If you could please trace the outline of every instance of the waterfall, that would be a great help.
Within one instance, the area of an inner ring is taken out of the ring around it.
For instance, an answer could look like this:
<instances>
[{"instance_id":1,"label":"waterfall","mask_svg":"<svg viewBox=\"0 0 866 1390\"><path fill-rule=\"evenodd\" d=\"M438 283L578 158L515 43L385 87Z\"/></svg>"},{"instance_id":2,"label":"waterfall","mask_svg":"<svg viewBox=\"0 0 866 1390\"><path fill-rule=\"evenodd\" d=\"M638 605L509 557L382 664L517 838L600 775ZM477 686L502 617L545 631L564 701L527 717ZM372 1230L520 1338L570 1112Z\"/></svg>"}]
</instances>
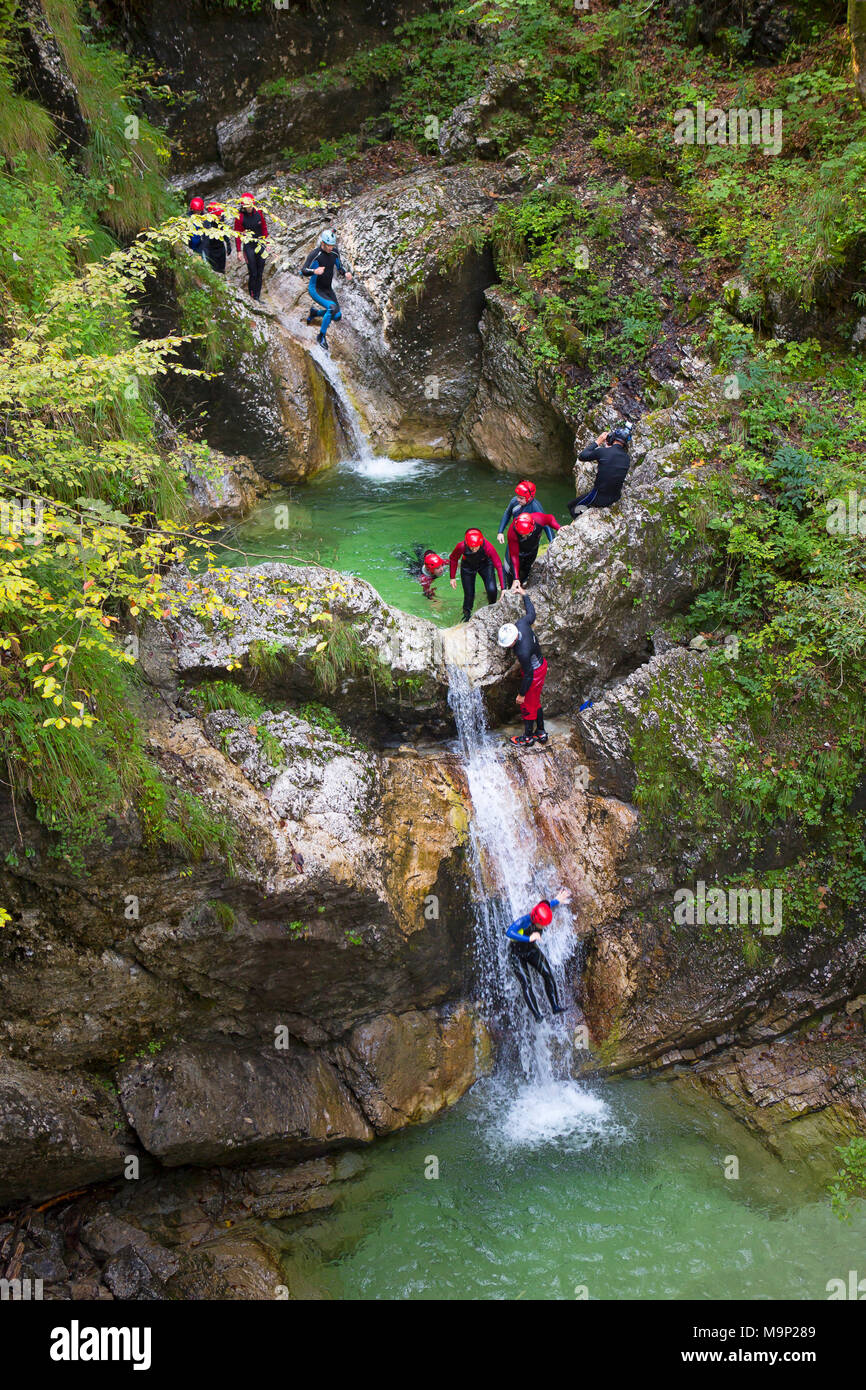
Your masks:
<instances>
[{"instance_id":1,"label":"waterfall","mask_svg":"<svg viewBox=\"0 0 866 1390\"><path fill-rule=\"evenodd\" d=\"M481 691L473 687L464 669L448 665L449 701L457 724L459 749L472 804L469 819L469 855L475 890L475 956L481 1004L489 1022L504 1029L513 1065L527 1082L544 1087L567 1078L572 1044L566 1015L552 1016L540 979L532 981L545 1019L539 1025L528 1011L512 968L505 930L512 921L528 912L540 898L555 897L560 886L555 867L546 856L520 788L511 777L499 743L487 730ZM558 907L552 925L544 932L543 949L552 966L562 1003L569 1004L563 970L575 953L576 941L569 907Z\"/></svg>"},{"instance_id":2,"label":"waterfall","mask_svg":"<svg viewBox=\"0 0 866 1390\"><path fill-rule=\"evenodd\" d=\"M306 348L331 387L337 400L340 417L352 452L352 458L364 463L373 461L374 457L370 444L362 429L359 415L349 395L342 378L339 368L327 351L315 344Z\"/></svg>"}]
</instances>

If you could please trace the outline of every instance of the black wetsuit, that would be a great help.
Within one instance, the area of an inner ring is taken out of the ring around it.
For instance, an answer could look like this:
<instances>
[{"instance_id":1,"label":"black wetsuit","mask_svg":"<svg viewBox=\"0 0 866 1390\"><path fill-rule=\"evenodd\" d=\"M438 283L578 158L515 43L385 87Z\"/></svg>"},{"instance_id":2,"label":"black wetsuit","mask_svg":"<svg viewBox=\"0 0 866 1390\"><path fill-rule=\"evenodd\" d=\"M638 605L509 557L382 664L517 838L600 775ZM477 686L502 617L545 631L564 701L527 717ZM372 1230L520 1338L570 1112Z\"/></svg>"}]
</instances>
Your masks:
<instances>
[{"instance_id":1,"label":"black wetsuit","mask_svg":"<svg viewBox=\"0 0 866 1390\"><path fill-rule=\"evenodd\" d=\"M512 923L507 930L511 962L525 1001L536 1020L541 1022L542 1016L535 997L529 969L534 969L541 977L548 1000L554 1013L563 1012L557 993L555 980L548 961L536 943L529 941L530 935L539 929L532 924L530 915L526 915ZM558 907L558 899L549 901L552 909Z\"/></svg>"},{"instance_id":2,"label":"black wetsuit","mask_svg":"<svg viewBox=\"0 0 866 1390\"><path fill-rule=\"evenodd\" d=\"M241 242L239 237L237 241L238 250L242 250L243 255L247 263L249 291L252 298L256 300L260 299L265 258L264 253L265 240L268 235L267 227L263 212L256 207L249 209L242 207L234 224L236 232L254 233L254 238Z\"/></svg>"},{"instance_id":3,"label":"black wetsuit","mask_svg":"<svg viewBox=\"0 0 866 1390\"><path fill-rule=\"evenodd\" d=\"M231 251L231 240L228 229L222 218L217 214L210 213L205 215L203 219L205 226L203 237L203 256L209 266L218 273L225 273L227 258Z\"/></svg>"},{"instance_id":4,"label":"black wetsuit","mask_svg":"<svg viewBox=\"0 0 866 1390\"><path fill-rule=\"evenodd\" d=\"M529 596L524 593L523 600L526 611L526 616L517 620L516 624L519 634L518 640L511 649L521 666L522 677L518 693L526 697L534 681L538 679L542 667L547 667L539 642L532 626L536 618L536 612ZM528 716L525 711L523 716L526 734L530 733L533 718L535 722L535 734L541 734L545 732L543 711L539 703L538 710Z\"/></svg>"},{"instance_id":5,"label":"black wetsuit","mask_svg":"<svg viewBox=\"0 0 866 1390\"><path fill-rule=\"evenodd\" d=\"M476 576L480 576L485 588L488 604L493 605L498 599L497 578L499 582L499 588L503 588L503 577L501 561L497 553L486 539L476 551L471 551L462 541L455 547L449 558L450 577L455 578L458 558L460 562L460 575L464 595L463 620L468 621L471 616L475 596Z\"/></svg>"},{"instance_id":6,"label":"black wetsuit","mask_svg":"<svg viewBox=\"0 0 866 1390\"><path fill-rule=\"evenodd\" d=\"M630 461L627 449L617 443L610 445L593 443L578 455L579 460L585 462L596 461L598 465L594 484L588 492L568 503L568 509L574 519L579 509L591 507L601 508L610 506L620 499L624 482L630 467Z\"/></svg>"}]
</instances>

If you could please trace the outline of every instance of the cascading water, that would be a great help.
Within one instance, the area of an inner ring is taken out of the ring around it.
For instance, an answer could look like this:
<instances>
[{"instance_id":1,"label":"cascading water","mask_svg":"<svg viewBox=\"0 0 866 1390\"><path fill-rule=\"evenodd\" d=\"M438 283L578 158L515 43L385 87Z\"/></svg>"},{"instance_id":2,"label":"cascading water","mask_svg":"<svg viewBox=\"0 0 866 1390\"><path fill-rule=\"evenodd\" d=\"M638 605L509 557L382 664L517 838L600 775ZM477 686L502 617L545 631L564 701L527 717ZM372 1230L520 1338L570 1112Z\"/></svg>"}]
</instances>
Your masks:
<instances>
[{"instance_id":1,"label":"cascading water","mask_svg":"<svg viewBox=\"0 0 866 1390\"><path fill-rule=\"evenodd\" d=\"M449 701L458 729L458 744L472 802L469 823L470 860L475 886L475 955L481 1004L489 1023L505 1035L504 1065L523 1082L502 1117L506 1137L520 1141L550 1137L576 1128L595 1129L607 1114L607 1104L571 1079L570 1064L575 1049L568 1013L552 1017L540 980L535 992L546 1018L538 1024L529 1013L512 968L505 929L543 897L554 897L561 886L535 832L533 818L519 788L511 779L498 742L488 733L481 694L461 667L449 665ZM568 1003L564 974L578 947L569 908L560 906L544 936L543 949L553 969L562 1002Z\"/></svg>"}]
</instances>

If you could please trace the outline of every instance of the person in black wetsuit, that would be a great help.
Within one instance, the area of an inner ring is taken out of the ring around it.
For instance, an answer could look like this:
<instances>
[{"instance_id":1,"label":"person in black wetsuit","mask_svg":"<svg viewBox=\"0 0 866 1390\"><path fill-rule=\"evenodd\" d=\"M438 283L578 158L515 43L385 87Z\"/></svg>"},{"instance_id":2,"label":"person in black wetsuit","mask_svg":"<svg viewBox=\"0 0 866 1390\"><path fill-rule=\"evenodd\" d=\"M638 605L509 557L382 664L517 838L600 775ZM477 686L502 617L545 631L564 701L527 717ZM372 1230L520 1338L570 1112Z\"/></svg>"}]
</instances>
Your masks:
<instances>
[{"instance_id":1,"label":"person in black wetsuit","mask_svg":"<svg viewBox=\"0 0 866 1390\"><path fill-rule=\"evenodd\" d=\"M500 590L504 588L502 565L499 555L490 543L476 527L466 530L464 540L456 545L449 556L450 583L452 588L456 588L457 565L459 560L464 599L462 621L468 622L471 616L475 597L476 577L480 575L486 591L488 604L492 605L498 600L497 576Z\"/></svg>"},{"instance_id":2,"label":"person in black wetsuit","mask_svg":"<svg viewBox=\"0 0 866 1390\"><path fill-rule=\"evenodd\" d=\"M582 511L591 507L601 508L611 506L620 499L624 482L630 466L628 451L631 429L620 427L612 431L601 434L595 443L588 446L577 457L584 462L596 461L598 465L594 483L590 490L567 505L573 520Z\"/></svg>"},{"instance_id":3,"label":"person in black wetsuit","mask_svg":"<svg viewBox=\"0 0 866 1390\"><path fill-rule=\"evenodd\" d=\"M406 562L407 572L420 583L425 597L432 600L436 597L433 587L434 581L441 576L447 563L445 559L428 547L418 544L414 545L414 555L404 553L403 557Z\"/></svg>"},{"instance_id":4,"label":"person in black wetsuit","mask_svg":"<svg viewBox=\"0 0 866 1390\"><path fill-rule=\"evenodd\" d=\"M561 904L568 904L571 900L571 890L561 889L558 898L541 901L527 914L511 923L505 932L510 944L511 963L520 985L525 1002L536 1020L540 1022L543 1017L536 1000L529 971L530 966L540 975L553 1013L558 1014L566 1011L559 1001L555 980L548 961L539 947L542 932L551 923L554 909Z\"/></svg>"},{"instance_id":5,"label":"person in black wetsuit","mask_svg":"<svg viewBox=\"0 0 866 1390\"><path fill-rule=\"evenodd\" d=\"M251 193L245 193L241 196L238 216L234 223L238 260L242 262L246 260L248 271L248 288L250 296L255 300L260 300L265 257L265 244L269 235L263 211L255 206L255 199Z\"/></svg>"},{"instance_id":6,"label":"person in black wetsuit","mask_svg":"<svg viewBox=\"0 0 866 1390\"><path fill-rule=\"evenodd\" d=\"M224 208L220 203L210 202L207 207L203 220L204 227L203 236L203 255L209 267L218 273L225 273L227 258L231 250L231 239L224 218Z\"/></svg>"},{"instance_id":7,"label":"person in black wetsuit","mask_svg":"<svg viewBox=\"0 0 866 1390\"><path fill-rule=\"evenodd\" d=\"M520 664L522 678L516 702L521 709L525 729L522 735L512 736L510 741L517 746L542 745L548 742L540 700L547 672L547 664L533 629L536 613L531 599L517 582L514 587L523 597L525 615L515 623L506 623L500 627L497 639L501 647L513 650Z\"/></svg>"},{"instance_id":8,"label":"person in black wetsuit","mask_svg":"<svg viewBox=\"0 0 866 1390\"><path fill-rule=\"evenodd\" d=\"M327 351L326 333L332 321L339 321L342 317L340 307L332 288L334 271L351 281L353 277L351 271L343 265L337 247L336 234L332 231L324 231L319 244L308 256L301 271L301 275L310 277L308 291L313 303L306 320L308 325L314 324L317 318L322 317L322 323L316 340L320 347Z\"/></svg>"},{"instance_id":9,"label":"person in black wetsuit","mask_svg":"<svg viewBox=\"0 0 866 1390\"><path fill-rule=\"evenodd\" d=\"M525 583L538 555L538 551L542 535L546 529L548 533L561 529L553 514L523 512L515 517L508 530L507 537L507 552L504 564L504 570L507 582L513 584L516 580L521 584Z\"/></svg>"}]
</instances>

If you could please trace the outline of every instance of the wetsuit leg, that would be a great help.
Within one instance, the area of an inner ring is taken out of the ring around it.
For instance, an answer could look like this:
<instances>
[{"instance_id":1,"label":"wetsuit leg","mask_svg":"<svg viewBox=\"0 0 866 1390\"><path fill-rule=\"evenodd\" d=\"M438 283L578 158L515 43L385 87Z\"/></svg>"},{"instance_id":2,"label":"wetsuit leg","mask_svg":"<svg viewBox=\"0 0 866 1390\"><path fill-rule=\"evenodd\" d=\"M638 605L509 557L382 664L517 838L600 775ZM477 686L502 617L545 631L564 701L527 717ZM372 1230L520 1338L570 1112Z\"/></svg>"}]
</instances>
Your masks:
<instances>
[{"instance_id":1,"label":"wetsuit leg","mask_svg":"<svg viewBox=\"0 0 866 1390\"><path fill-rule=\"evenodd\" d=\"M464 620L468 621L471 616L475 596L476 578L476 571L461 565L460 572L464 596L463 615Z\"/></svg>"},{"instance_id":2,"label":"wetsuit leg","mask_svg":"<svg viewBox=\"0 0 866 1390\"><path fill-rule=\"evenodd\" d=\"M322 335L325 336L332 321L341 319L341 311L335 298L321 296L312 286L308 289L310 296L319 307L324 316L322 321L321 328Z\"/></svg>"},{"instance_id":3,"label":"wetsuit leg","mask_svg":"<svg viewBox=\"0 0 866 1390\"><path fill-rule=\"evenodd\" d=\"M535 733L540 734L545 732L543 709L539 705L535 719Z\"/></svg>"},{"instance_id":4,"label":"wetsuit leg","mask_svg":"<svg viewBox=\"0 0 866 1390\"><path fill-rule=\"evenodd\" d=\"M596 504L596 499L598 492L598 487L593 487L585 494L568 504L568 510L574 520L581 510L592 507Z\"/></svg>"},{"instance_id":5,"label":"wetsuit leg","mask_svg":"<svg viewBox=\"0 0 866 1390\"><path fill-rule=\"evenodd\" d=\"M247 264L249 276L249 291L252 298L257 300L260 298L264 266L264 257L250 242L244 245L244 254Z\"/></svg>"},{"instance_id":6,"label":"wetsuit leg","mask_svg":"<svg viewBox=\"0 0 866 1390\"><path fill-rule=\"evenodd\" d=\"M558 999L555 980L548 961L542 952L536 947L532 955L526 957L527 963L532 966L542 979L547 997L553 1011L557 1013L564 1011Z\"/></svg>"},{"instance_id":7,"label":"wetsuit leg","mask_svg":"<svg viewBox=\"0 0 866 1390\"><path fill-rule=\"evenodd\" d=\"M528 578L538 554L538 548L533 551L520 554L519 570L521 583L525 583Z\"/></svg>"},{"instance_id":8,"label":"wetsuit leg","mask_svg":"<svg viewBox=\"0 0 866 1390\"><path fill-rule=\"evenodd\" d=\"M492 562L488 561L487 565L479 571L486 590L487 601L489 605L496 603L498 596L498 588L496 572Z\"/></svg>"},{"instance_id":9,"label":"wetsuit leg","mask_svg":"<svg viewBox=\"0 0 866 1390\"><path fill-rule=\"evenodd\" d=\"M531 980L525 960L517 951L511 950L511 963L518 980L526 1004L537 1021L541 1021L542 1017L534 993Z\"/></svg>"}]
</instances>

